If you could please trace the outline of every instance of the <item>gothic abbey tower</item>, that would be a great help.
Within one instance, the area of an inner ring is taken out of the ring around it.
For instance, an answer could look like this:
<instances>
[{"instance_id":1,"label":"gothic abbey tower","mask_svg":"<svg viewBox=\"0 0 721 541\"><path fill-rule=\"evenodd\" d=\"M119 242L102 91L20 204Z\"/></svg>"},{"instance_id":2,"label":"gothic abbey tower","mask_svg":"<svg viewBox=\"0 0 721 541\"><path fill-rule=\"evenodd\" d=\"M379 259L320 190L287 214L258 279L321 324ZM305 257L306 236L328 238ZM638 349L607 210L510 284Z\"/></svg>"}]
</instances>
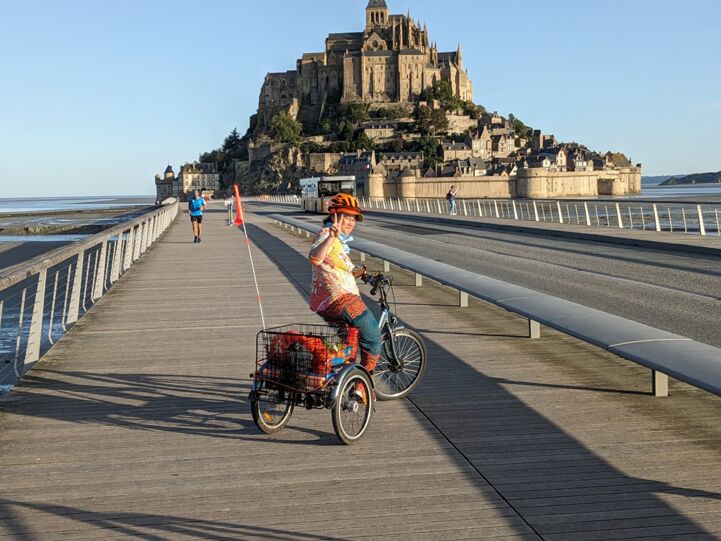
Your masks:
<instances>
[{"instance_id":1,"label":"gothic abbey tower","mask_svg":"<svg viewBox=\"0 0 721 541\"><path fill-rule=\"evenodd\" d=\"M296 70L267 74L260 95L256 132L264 128L277 111L286 110L303 121L313 122L318 120L327 101L360 101L374 103L400 103L416 101L423 90L437 81L449 81L456 96L463 100L472 101L473 91L471 82L463 66L461 48L453 52L438 52L436 44L430 41L427 26L413 20L410 15L390 15L385 0L370 0L366 8L364 32L328 34L323 52L305 53L297 61Z\"/></svg>"}]
</instances>

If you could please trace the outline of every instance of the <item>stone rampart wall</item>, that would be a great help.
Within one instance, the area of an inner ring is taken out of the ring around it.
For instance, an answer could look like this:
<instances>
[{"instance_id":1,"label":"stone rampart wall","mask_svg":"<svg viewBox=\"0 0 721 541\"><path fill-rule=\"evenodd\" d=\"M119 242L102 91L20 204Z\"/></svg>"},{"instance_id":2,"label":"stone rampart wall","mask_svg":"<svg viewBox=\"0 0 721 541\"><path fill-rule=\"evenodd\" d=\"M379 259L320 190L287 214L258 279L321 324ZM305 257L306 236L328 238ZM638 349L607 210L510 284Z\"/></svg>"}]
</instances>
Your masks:
<instances>
[{"instance_id":1,"label":"stone rampart wall","mask_svg":"<svg viewBox=\"0 0 721 541\"><path fill-rule=\"evenodd\" d=\"M407 177L402 177L396 182L385 182L383 186L384 197L417 198L444 198L451 186L455 185L458 191L458 197L471 199L488 198L507 198L512 197L514 180L507 177L495 176L469 177L425 177L421 178Z\"/></svg>"}]
</instances>

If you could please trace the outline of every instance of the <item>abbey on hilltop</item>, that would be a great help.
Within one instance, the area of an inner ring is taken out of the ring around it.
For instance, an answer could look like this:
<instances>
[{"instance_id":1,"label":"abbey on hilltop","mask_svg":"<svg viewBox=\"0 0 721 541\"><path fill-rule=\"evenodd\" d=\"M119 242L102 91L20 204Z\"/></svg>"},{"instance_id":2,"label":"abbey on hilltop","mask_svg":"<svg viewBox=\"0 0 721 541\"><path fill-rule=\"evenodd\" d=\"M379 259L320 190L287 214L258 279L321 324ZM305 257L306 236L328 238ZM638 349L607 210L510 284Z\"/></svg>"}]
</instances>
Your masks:
<instances>
[{"instance_id":1,"label":"abbey on hilltop","mask_svg":"<svg viewBox=\"0 0 721 541\"><path fill-rule=\"evenodd\" d=\"M453 52L439 52L426 27L408 15L391 15L384 0L369 0L365 10L365 29L360 32L328 34L323 52L303 54L292 71L267 74L260 93L258 111L251 118L248 130L242 137L234 129L219 148L201 155L199 162L216 164L222 186L238 184L245 193L297 192L299 179L312 176L342 174L356 176L358 195L369 197L443 198L452 184L457 187L459 198L528 198L595 197L602 195L625 195L640 192L642 167L620 152L600 153L574 141L558 141L553 135L527 125L510 113L506 118L473 102L473 86L464 65L460 46ZM157 178L158 187L168 185L167 179Z\"/></svg>"},{"instance_id":2,"label":"abbey on hilltop","mask_svg":"<svg viewBox=\"0 0 721 541\"><path fill-rule=\"evenodd\" d=\"M315 122L321 117L325 101L360 101L374 103L408 103L417 101L423 90L442 80L450 83L453 93L462 101L472 101L473 86L463 65L461 47L452 52L438 52L436 44L430 41L427 26L413 20L410 15L390 15L385 0L370 0L366 8L366 29L361 32L328 34L324 52L306 53L297 61L296 70L267 74L260 94L257 131L262 130L279 110L287 110L304 122Z\"/></svg>"}]
</instances>

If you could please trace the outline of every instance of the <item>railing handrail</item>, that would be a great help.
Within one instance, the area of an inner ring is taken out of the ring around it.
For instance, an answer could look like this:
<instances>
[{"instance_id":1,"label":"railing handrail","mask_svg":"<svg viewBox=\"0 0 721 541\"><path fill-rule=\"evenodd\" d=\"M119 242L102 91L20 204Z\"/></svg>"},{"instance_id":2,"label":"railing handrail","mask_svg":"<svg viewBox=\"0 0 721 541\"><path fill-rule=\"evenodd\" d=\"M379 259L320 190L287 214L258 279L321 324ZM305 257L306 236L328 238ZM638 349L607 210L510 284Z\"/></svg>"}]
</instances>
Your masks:
<instances>
[{"instance_id":1,"label":"railing handrail","mask_svg":"<svg viewBox=\"0 0 721 541\"><path fill-rule=\"evenodd\" d=\"M354 240L353 249L415 273L529 319L604 349L616 355L651 369L657 384L659 376L668 375L721 397L721 348L694 341L686 337L665 331L576 303L492 278L367 240ZM319 230L320 226L272 213L271 219L314 233Z\"/></svg>"},{"instance_id":2,"label":"railing handrail","mask_svg":"<svg viewBox=\"0 0 721 541\"><path fill-rule=\"evenodd\" d=\"M169 205L177 204L177 199L173 202L141 215L129 221L124 222L87 237L44 253L22 262L0 270L0 291L9 287L48 267L65 260L80 251L96 245L106 237L110 238L126 231L145 221L150 217L159 214Z\"/></svg>"}]
</instances>

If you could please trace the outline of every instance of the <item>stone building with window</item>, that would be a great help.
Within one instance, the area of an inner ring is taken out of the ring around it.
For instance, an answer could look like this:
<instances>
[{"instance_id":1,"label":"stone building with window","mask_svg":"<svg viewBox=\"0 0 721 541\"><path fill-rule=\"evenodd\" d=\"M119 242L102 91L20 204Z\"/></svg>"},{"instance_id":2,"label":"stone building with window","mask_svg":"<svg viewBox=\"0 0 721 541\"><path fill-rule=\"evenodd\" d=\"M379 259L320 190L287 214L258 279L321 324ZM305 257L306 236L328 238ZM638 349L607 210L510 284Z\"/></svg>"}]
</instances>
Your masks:
<instances>
[{"instance_id":1,"label":"stone building with window","mask_svg":"<svg viewBox=\"0 0 721 541\"><path fill-rule=\"evenodd\" d=\"M182 166L178 177L179 181L180 197L185 199L195 190L201 190L204 196L212 197L214 193L220 190L220 175L218 171L216 163L202 163L194 162L192 163L187 163Z\"/></svg>"}]
</instances>

